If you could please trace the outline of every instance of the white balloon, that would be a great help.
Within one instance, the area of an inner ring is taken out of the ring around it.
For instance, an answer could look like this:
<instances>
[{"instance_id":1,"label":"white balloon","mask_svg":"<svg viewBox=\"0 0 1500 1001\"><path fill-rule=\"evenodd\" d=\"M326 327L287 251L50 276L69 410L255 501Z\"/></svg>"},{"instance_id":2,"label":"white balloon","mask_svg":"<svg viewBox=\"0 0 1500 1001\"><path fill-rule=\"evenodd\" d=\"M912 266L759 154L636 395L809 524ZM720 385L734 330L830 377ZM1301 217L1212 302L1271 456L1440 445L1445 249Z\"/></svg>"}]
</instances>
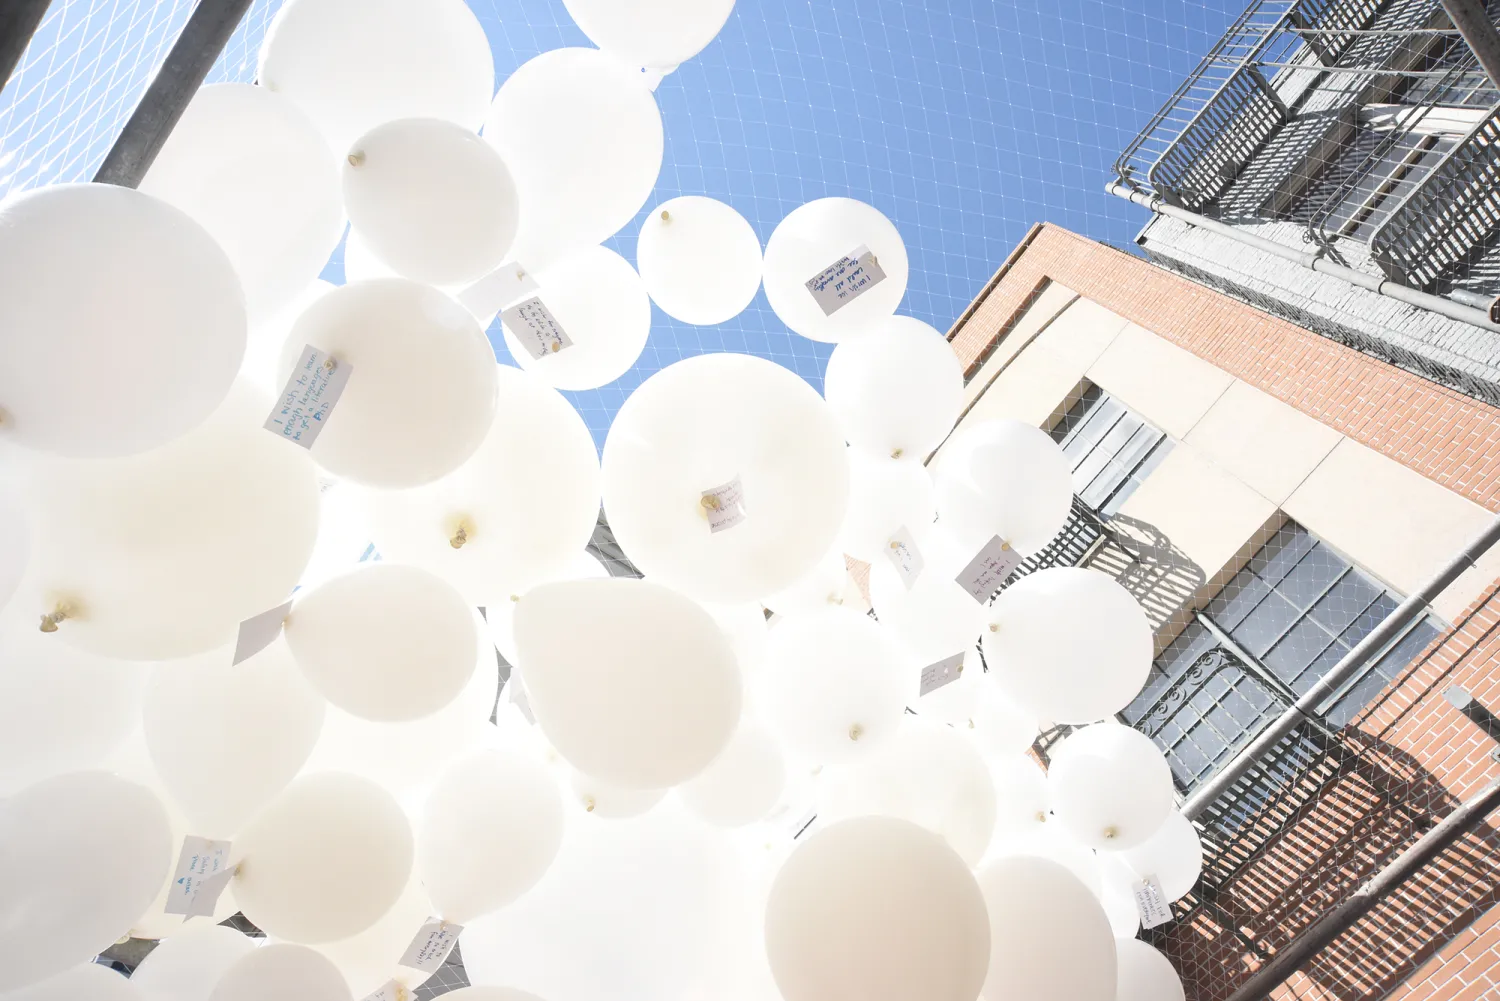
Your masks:
<instances>
[{"instance_id":1,"label":"white balloon","mask_svg":"<svg viewBox=\"0 0 1500 1001\"><path fill-rule=\"evenodd\" d=\"M38 631L35 618L14 608L0 614L0 798L45 778L98 765L138 726L144 690L152 672L148 665L107 659L80 651Z\"/></svg>"},{"instance_id":2,"label":"white balloon","mask_svg":"<svg viewBox=\"0 0 1500 1001\"><path fill-rule=\"evenodd\" d=\"M372 926L399 898L413 868L413 840L406 816L391 795L369 780L349 774L325 772L300 776L241 831L234 847L240 861L232 885L245 916L270 936L302 944L325 943L355 935Z\"/></svg>"},{"instance_id":3,"label":"white balloon","mask_svg":"<svg viewBox=\"0 0 1500 1001\"><path fill-rule=\"evenodd\" d=\"M361 488L345 482L326 481L322 483L319 532L311 556L299 582L300 590L310 590L330 579L353 568L370 554L372 534L369 525Z\"/></svg>"},{"instance_id":4,"label":"white balloon","mask_svg":"<svg viewBox=\"0 0 1500 1001\"><path fill-rule=\"evenodd\" d=\"M942 560L931 545L918 540L918 547L929 562L909 589L889 560L882 559L872 563L870 582L872 604L882 624L921 667L975 648L985 622L986 610L954 578L963 562Z\"/></svg>"},{"instance_id":5,"label":"white balloon","mask_svg":"<svg viewBox=\"0 0 1500 1001\"><path fill-rule=\"evenodd\" d=\"M989 914L992 945L984 993L987 998L1046 998L1058 1001L1114 1001L1116 974L1115 942L1108 919L1094 895L1063 866L1048 860L1027 855L1000 858L979 872L978 880Z\"/></svg>"},{"instance_id":6,"label":"white balloon","mask_svg":"<svg viewBox=\"0 0 1500 1001\"><path fill-rule=\"evenodd\" d=\"M1151 738L1129 727L1104 722L1072 732L1051 751L1048 782L1053 811L1065 829L1082 843L1097 850L1122 851L1144 844L1164 823L1174 803L1174 785L1169 765Z\"/></svg>"},{"instance_id":7,"label":"white balloon","mask_svg":"<svg viewBox=\"0 0 1500 1001\"><path fill-rule=\"evenodd\" d=\"M871 323L870 328L840 343L829 358L823 391L851 445L880 458L922 460L941 444L960 416L964 402L963 369L952 346L942 334L928 324L907 316L893 316Z\"/></svg>"},{"instance_id":8,"label":"white balloon","mask_svg":"<svg viewBox=\"0 0 1500 1001\"><path fill-rule=\"evenodd\" d=\"M427 796L417 835L417 865L436 911L447 920L465 925L514 901L538 882L555 858L563 839L563 807L556 781L543 765L518 752L484 751L455 763L440 777Z\"/></svg>"},{"instance_id":9,"label":"white balloon","mask_svg":"<svg viewBox=\"0 0 1500 1001\"><path fill-rule=\"evenodd\" d=\"M32 616L66 613L51 639L107 656L140 660L184 657L232 644L241 621L282 603L295 585L311 552L318 525L317 472L304 450L262 429L270 401L241 383L207 423L166 446L132 457L86 461L57 460L36 463L30 507L36 518L34 585L26 599Z\"/></svg>"},{"instance_id":10,"label":"white balloon","mask_svg":"<svg viewBox=\"0 0 1500 1001\"><path fill-rule=\"evenodd\" d=\"M1153 645L1151 626L1137 601L1112 578L1098 570L1053 566L1023 576L1005 588L990 607L981 640L991 675L1005 693L1040 720L1082 724L1104 719L1125 708L1141 690L1150 671ZM1088 622L1088 629L1076 628L1079 622Z\"/></svg>"},{"instance_id":11,"label":"white balloon","mask_svg":"<svg viewBox=\"0 0 1500 1001\"><path fill-rule=\"evenodd\" d=\"M666 797L667 789L641 789L629 788L588 776L569 768L568 791L573 802L585 812L599 818L612 819L625 819L639 816L651 810Z\"/></svg>"},{"instance_id":12,"label":"white balloon","mask_svg":"<svg viewBox=\"0 0 1500 1001\"><path fill-rule=\"evenodd\" d=\"M225 398L245 352L247 326L244 296L230 260L208 232L179 209L130 188L106 184L64 184L35 189L0 201L0 437L31 448L76 457L120 456L144 451L177 438L203 422Z\"/></svg>"},{"instance_id":13,"label":"white balloon","mask_svg":"<svg viewBox=\"0 0 1500 1001\"><path fill-rule=\"evenodd\" d=\"M500 987L470 986L446 993L442 996L450 998L450 1001L542 1001L534 995L514 989Z\"/></svg>"},{"instance_id":14,"label":"white balloon","mask_svg":"<svg viewBox=\"0 0 1500 1001\"><path fill-rule=\"evenodd\" d=\"M936 506L934 486L927 468L917 461L895 462L851 451L849 505L839 538L840 551L871 564L889 564L888 554L892 537L903 527L916 534L925 534L935 518Z\"/></svg>"},{"instance_id":15,"label":"white balloon","mask_svg":"<svg viewBox=\"0 0 1500 1001\"><path fill-rule=\"evenodd\" d=\"M822 1001L836 996L872 1001L976 1001L990 956L989 925L981 892L967 866L942 840L910 822L884 817L860 817L819 830L798 844L776 877L766 908L766 949L777 985L786 1001Z\"/></svg>"},{"instance_id":16,"label":"white balloon","mask_svg":"<svg viewBox=\"0 0 1500 1001\"><path fill-rule=\"evenodd\" d=\"M321 738L305 770L348 772L368 777L407 802L441 775L448 764L481 747L493 728L488 721L495 709L499 679L493 648L479 641L478 612L474 611L477 653L474 673L456 699L433 714L410 722L382 723L359 718L332 707L328 708Z\"/></svg>"},{"instance_id":17,"label":"white balloon","mask_svg":"<svg viewBox=\"0 0 1500 1001\"><path fill-rule=\"evenodd\" d=\"M4 610L25 575L30 560L32 528L30 518L24 509L17 489L0 474L0 611Z\"/></svg>"},{"instance_id":18,"label":"white balloon","mask_svg":"<svg viewBox=\"0 0 1500 1001\"><path fill-rule=\"evenodd\" d=\"M519 658L515 643L514 630L514 612L518 602L507 599L485 605L486 630L490 639L507 664L515 665ZM603 564L592 553L582 552L571 557L568 566L559 573L547 576L543 582L556 580L599 579L611 576ZM528 587L512 593L518 598Z\"/></svg>"},{"instance_id":19,"label":"white balloon","mask_svg":"<svg viewBox=\"0 0 1500 1001\"><path fill-rule=\"evenodd\" d=\"M972 718L974 732L980 743L992 753L1004 755L1024 755L1034 744L1039 733L1038 721L1002 692L984 674L975 674L981 685L975 713Z\"/></svg>"},{"instance_id":20,"label":"white balloon","mask_svg":"<svg viewBox=\"0 0 1500 1001\"><path fill-rule=\"evenodd\" d=\"M774 312L793 331L816 341L837 342L866 330L874 322L889 318L903 297L909 277L906 248L894 224L875 208L854 199L838 197L811 201L790 212L776 228L766 246L764 260L764 280L767 297ZM833 314L826 314L805 284L861 247L872 253L886 278L844 303Z\"/></svg>"},{"instance_id":21,"label":"white balloon","mask_svg":"<svg viewBox=\"0 0 1500 1001\"><path fill-rule=\"evenodd\" d=\"M285 636L290 652L306 677L332 704L356 716L378 722L404 722L430 715L453 701L471 678L476 662L478 642L469 609L461 595L443 580L418 567L373 561L330 580L299 598L286 619Z\"/></svg>"},{"instance_id":22,"label":"white balloon","mask_svg":"<svg viewBox=\"0 0 1500 1001\"><path fill-rule=\"evenodd\" d=\"M1028 836L1037 832L1048 823L1050 812L1049 792L1045 773L1033 759L1022 753L990 758L988 762L996 787L996 839Z\"/></svg>"},{"instance_id":23,"label":"white balloon","mask_svg":"<svg viewBox=\"0 0 1500 1001\"><path fill-rule=\"evenodd\" d=\"M696 55L713 40L727 20L734 6L734 0L650 0L644 3L621 4L610 0L564 0L564 4L573 20L595 45L630 65L670 70Z\"/></svg>"},{"instance_id":24,"label":"white balloon","mask_svg":"<svg viewBox=\"0 0 1500 1001\"><path fill-rule=\"evenodd\" d=\"M714 619L687 598L657 584L625 578L548 583L532 589L521 600L515 612L515 634L520 658L518 668L540 729L563 757L583 773L630 788L653 789L676 785L701 772L725 748L737 725L741 708L741 680L733 651Z\"/></svg>"},{"instance_id":25,"label":"white balloon","mask_svg":"<svg viewBox=\"0 0 1500 1001\"><path fill-rule=\"evenodd\" d=\"M467 460L481 444L495 411L497 390L493 352L473 315L442 291L403 279L383 279L343 286L316 300L293 325L282 354L282 375L289 378L307 344L327 353L338 363L350 365L349 381L310 451L314 459L331 473L370 486L391 488L420 486L446 475Z\"/></svg>"},{"instance_id":26,"label":"white balloon","mask_svg":"<svg viewBox=\"0 0 1500 1001\"><path fill-rule=\"evenodd\" d=\"M908 707L925 720L952 724L966 730L972 736L977 736L977 722L981 714L981 695L995 687L985 677L982 662L976 649L965 650L957 677L924 695L920 693L920 675L917 689L912 692ZM986 740L978 740L977 745L988 755L997 751ZM1005 753L1018 753L1026 748L1012 748Z\"/></svg>"},{"instance_id":27,"label":"white balloon","mask_svg":"<svg viewBox=\"0 0 1500 1001\"><path fill-rule=\"evenodd\" d=\"M819 820L830 821L869 815L893 817L914 823L938 835L972 867L980 863L995 831L996 789L988 768L973 743L963 733L947 725L912 716L903 720L894 738L856 764L826 769L820 779Z\"/></svg>"},{"instance_id":28,"label":"white balloon","mask_svg":"<svg viewBox=\"0 0 1500 1001\"><path fill-rule=\"evenodd\" d=\"M780 615L791 615L816 611L829 607L837 607L848 603L852 606L858 594L843 553L835 546L789 585L761 598L765 607Z\"/></svg>"},{"instance_id":29,"label":"white balloon","mask_svg":"<svg viewBox=\"0 0 1500 1001\"><path fill-rule=\"evenodd\" d=\"M297 944L271 943L256 949L230 966L209 996L209 1001L264 1001L268 998L295 998L299 1001L352 1001L352 994L343 976L329 960L313 949Z\"/></svg>"},{"instance_id":30,"label":"white balloon","mask_svg":"<svg viewBox=\"0 0 1500 1001\"><path fill-rule=\"evenodd\" d=\"M1071 471L1057 443L1038 428L1014 420L991 420L969 426L954 436L938 461L935 476L939 525L971 556L998 535L1024 556L1041 550L1058 534L1069 516L1073 496Z\"/></svg>"},{"instance_id":31,"label":"white balloon","mask_svg":"<svg viewBox=\"0 0 1500 1001\"><path fill-rule=\"evenodd\" d=\"M739 827L756 822L768 815L780 800L786 784L786 767L781 749L768 731L754 719L744 716L734 736L722 752L700 775L678 787L678 795L687 808L710 824L725 828Z\"/></svg>"},{"instance_id":32,"label":"white balloon","mask_svg":"<svg viewBox=\"0 0 1500 1001\"><path fill-rule=\"evenodd\" d=\"M848 477L844 446L825 403L803 380L773 362L745 355L709 354L678 361L650 377L624 402L611 427L602 459L604 507L618 542L643 573L694 597L715 602L757 600L793 583L830 549L846 510ZM743 522L711 532L703 495L737 480L743 489Z\"/></svg>"},{"instance_id":33,"label":"white balloon","mask_svg":"<svg viewBox=\"0 0 1500 1001\"><path fill-rule=\"evenodd\" d=\"M414 968L401 965L400 961L421 928L434 912L415 867L398 901L374 924L355 936L311 947L332 962L345 979L355 998L367 998L392 980L412 991L431 976Z\"/></svg>"},{"instance_id":34,"label":"white balloon","mask_svg":"<svg viewBox=\"0 0 1500 1001\"><path fill-rule=\"evenodd\" d=\"M317 277L343 235L344 224L336 157L318 130L293 100L260 87L235 82L203 86L194 95L138 188L175 206L201 224L226 252L243 286L251 324L270 318Z\"/></svg>"},{"instance_id":35,"label":"white balloon","mask_svg":"<svg viewBox=\"0 0 1500 1001\"><path fill-rule=\"evenodd\" d=\"M724 632L734 650L743 676L748 679L761 665L768 638L768 627L765 610L759 603L747 602L734 604L704 604L704 608L713 616Z\"/></svg>"},{"instance_id":36,"label":"white balloon","mask_svg":"<svg viewBox=\"0 0 1500 1001\"><path fill-rule=\"evenodd\" d=\"M1115 1001L1185 1001L1185 990L1177 971L1167 957L1147 943L1133 938L1120 938L1116 943L1118 966Z\"/></svg>"},{"instance_id":37,"label":"white balloon","mask_svg":"<svg viewBox=\"0 0 1500 1001\"><path fill-rule=\"evenodd\" d=\"M1024 834L997 839L985 863L1001 858L1018 857L1033 857L1049 860L1064 867L1098 899L1103 902L1104 868L1099 855L1070 837L1056 822L1043 827L1037 827Z\"/></svg>"},{"instance_id":38,"label":"white balloon","mask_svg":"<svg viewBox=\"0 0 1500 1001\"><path fill-rule=\"evenodd\" d=\"M656 1001L713 995L714 985L734 982L735 962L754 932L747 897L745 862L726 835L712 830L666 805L635 819L602 821L574 813L557 860L539 884L517 902L466 927L460 942L465 966L473 983L512 985L551 1001Z\"/></svg>"},{"instance_id":39,"label":"white balloon","mask_svg":"<svg viewBox=\"0 0 1500 1001\"><path fill-rule=\"evenodd\" d=\"M231 838L251 816L272 799L297 775L315 746L324 721L325 701L304 679L284 642L278 641L247 660L230 668L228 658L212 667L194 663L159 666L146 695L142 715L144 733L156 770L198 836Z\"/></svg>"},{"instance_id":40,"label":"white balloon","mask_svg":"<svg viewBox=\"0 0 1500 1001\"><path fill-rule=\"evenodd\" d=\"M109 967L90 962L84 962L50 978L17 990L0 993L0 1001L156 1001L156 997L145 993L133 979L127 979Z\"/></svg>"},{"instance_id":41,"label":"white balloon","mask_svg":"<svg viewBox=\"0 0 1500 1001\"><path fill-rule=\"evenodd\" d=\"M358 497L368 512L374 543L384 558L418 565L450 582L469 603L494 609L540 582L561 577L589 541L597 521L600 499L598 454L591 435L577 411L560 394L513 368L493 365L499 388L497 407L487 433L477 451L458 469L431 484L405 491L363 490Z\"/></svg>"},{"instance_id":42,"label":"white balloon","mask_svg":"<svg viewBox=\"0 0 1500 1001\"><path fill-rule=\"evenodd\" d=\"M1140 912L1134 896L1133 886L1137 881L1136 875L1123 860L1123 853L1095 853L1095 859L1100 872L1101 882L1098 897L1105 911L1117 939L1134 939L1141 927Z\"/></svg>"},{"instance_id":43,"label":"white balloon","mask_svg":"<svg viewBox=\"0 0 1500 1001\"><path fill-rule=\"evenodd\" d=\"M334 150L343 152L353 140L381 123L403 118L428 117L449 120L471 130L478 128L494 89L494 64L483 28L463 0L293 0L281 8L266 34L259 57L258 82L295 100L321 130Z\"/></svg>"},{"instance_id":44,"label":"white balloon","mask_svg":"<svg viewBox=\"0 0 1500 1001\"><path fill-rule=\"evenodd\" d=\"M569 338L570 346L536 358L507 324L502 324L507 347L518 365L534 378L561 390L593 389L615 381L631 369L643 351L649 335L651 319L650 301L640 276L622 256L603 246L585 246L571 251L532 273L539 288L537 295Z\"/></svg>"},{"instance_id":45,"label":"white balloon","mask_svg":"<svg viewBox=\"0 0 1500 1001\"><path fill-rule=\"evenodd\" d=\"M726 322L747 309L759 289L762 271L762 245L748 221L730 205L704 196L683 196L661 203L646 216L637 239L636 259L642 280L653 301L672 318L696 325L713 325Z\"/></svg>"},{"instance_id":46,"label":"white balloon","mask_svg":"<svg viewBox=\"0 0 1500 1001\"><path fill-rule=\"evenodd\" d=\"M766 719L780 732L790 751L818 763L839 763L873 752L880 742L894 736L915 681L883 629L868 617L846 608L834 607L815 612L789 616L772 628L761 679Z\"/></svg>"},{"instance_id":47,"label":"white balloon","mask_svg":"<svg viewBox=\"0 0 1500 1001\"><path fill-rule=\"evenodd\" d=\"M135 968L130 981L151 1001L208 1001L213 989L229 968L257 948L258 942L235 929L218 925L209 924L192 926L161 941Z\"/></svg>"},{"instance_id":48,"label":"white balloon","mask_svg":"<svg viewBox=\"0 0 1500 1001\"><path fill-rule=\"evenodd\" d=\"M1177 900L1193 889L1202 871L1203 851L1201 840L1192 822L1180 812L1171 811L1157 830L1142 844L1119 853L1119 857L1140 877L1155 876L1160 883L1163 894L1169 900Z\"/></svg>"},{"instance_id":49,"label":"white balloon","mask_svg":"<svg viewBox=\"0 0 1500 1001\"><path fill-rule=\"evenodd\" d=\"M524 207L522 225L511 258L534 270L544 268L567 252L603 242L633 219L654 187L661 167L664 141L660 111L639 72L594 49L564 48L541 53L518 68L501 86L485 120L483 138L495 145L514 175Z\"/></svg>"},{"instance_id":50,"label":"white balloon","mask_svg":"<svg viewBox=\"0 0 1500 1001\"><path fill-rule=\"evenodd\" d=\"M4 887L5 908L0 908L0 990L11 990L44 980L105 950L128 930L133 920L147 909L171 865L173 848L166 812L158 799L146 788L103 772L76 772L44 780L0 802L0 887Z\"/></svg>"},{"instance_id":51,"label":"white balloon","mask_svg":"<svg viewBox=\"0 0 1500 1001\"><path fill-rule=\"evenodd\" d=\"M499 266L513 243L520 219L520 204L514 180L498 153L471 130L438 118L407 118L378 125L354 141L342 167L343 195L352 226L377 257L399 274L434 286L473 281Z\"/></svg>"},{"instance_id":52,"label":"white balloon","mask_svg":"<svg viewBox=\"0 0 1500 1001\"><path fill-rule=\"evenodd\" d=\"M289 331L299 316L319 298L337 286L319 278L310 282L299 291L280 309L268 316L255 319L249 332L246 350L240 373L240 379L268 398L267 409L269 413L270 403L284 388L285 382L281 372L281 357Z\"/></svg>"}]
</instances>

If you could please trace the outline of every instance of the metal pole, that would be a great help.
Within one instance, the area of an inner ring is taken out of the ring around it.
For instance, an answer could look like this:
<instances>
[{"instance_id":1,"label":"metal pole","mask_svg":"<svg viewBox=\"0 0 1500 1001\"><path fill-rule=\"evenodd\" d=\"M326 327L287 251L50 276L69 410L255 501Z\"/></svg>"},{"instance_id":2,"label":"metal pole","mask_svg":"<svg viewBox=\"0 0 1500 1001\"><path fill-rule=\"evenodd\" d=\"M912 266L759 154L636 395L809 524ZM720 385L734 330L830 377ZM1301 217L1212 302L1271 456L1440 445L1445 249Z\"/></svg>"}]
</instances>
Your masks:
<instances>
[{"instance_id":1,"label":"metal pole","mask_svg":"<svg viewBox=\"0 0 1500 1001\"><path fill-rule=\"evenodd\" d=\"M138 186L253 0L200 0L159 70L96 174L95 182L131 187Z\"/></svg>"},{"instance_id":2,"label":"metal pole","mask_svg":"<svg viewBox=\"0 0 1500 1001\"><path fill-rule=\"evenodd\" d=\"M1492 320L1485 310L1462 304L1447 298L1423 292L1329 261L1318 251L1299 251L1194 212L1165 203L1160 197L1135 190L1119 180L1105 185L1108 192L1149 209L1154 212L1218 234L1266 253L1390 298L1495 332L1500 332L1500 319Z\"/></svg>"},{"instance_id":3,"label":"metal pole","mask_svg":"<svg viewBox=\"0 0 1500 1001\"><path fill-rule=\"evenodd\" d=\"M20 61L26 48L50 5L51 0L4 0L0 5L0 90L4 87Z\"/></svg>"},{"instance_id":4,"label":"metal pole","mask_svg":"<svg viewBox=\"0 0 1500 1001\"><path fill-rule=\"evenodd\" d=\"M1371 910L1385 897L1424 867L1459 838L1484 822L1489 814L1500 807L1500 780L1495 780L1475 798L1462 804L1350 897L1329 912L1310 928L1280 950L1229 997L1228 1001L1261 1001L1313 956L1324 948Z\"/></svg>"},{"instance_id":5,"label":"metal pole","mask_svg":"<svg viewBox=\"0 0 1500 1001\"><path fill-rule=\"evenodd\" d=\"M1314 720L1321 703L1358 672L1452 583L1500 539L1500 518L1496 518L1485 530L1421 587L1394 610L1357 644L1321 679L1246 747L1207 781L1200 785L1181 807L1181 813L1194 820L1282 738L1304 722Z\"/></svg>"},{"instance_id":6,"label":"metal pole","mask_svg":"<svg viewBox=\"0 0 1500 1001\"><path fill-rule=\"evenodd\" d=\"M1488 76L1493 85L1500 87L1500 37L1493 22L1489 18L1484 0L1441 0L1442 6Z\"/></svg>"}]
</instances>

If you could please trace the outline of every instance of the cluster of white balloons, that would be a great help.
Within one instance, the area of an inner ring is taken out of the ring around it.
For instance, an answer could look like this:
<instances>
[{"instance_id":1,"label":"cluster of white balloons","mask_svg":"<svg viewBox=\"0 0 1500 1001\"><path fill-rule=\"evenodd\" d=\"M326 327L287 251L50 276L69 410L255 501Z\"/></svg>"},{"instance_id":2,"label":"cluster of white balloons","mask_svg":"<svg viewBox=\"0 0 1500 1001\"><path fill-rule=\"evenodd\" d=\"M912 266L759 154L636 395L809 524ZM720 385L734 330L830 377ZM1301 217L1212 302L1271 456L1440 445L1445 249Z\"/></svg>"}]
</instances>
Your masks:
<instances>
[{"instance_id":1,"label":"cluster of white balloons","mask_svg":"<svg viewBox=\"0 0 1500 1001\"><path fill-rule=\"evenodd\" d=\"M1202 861L1196 832L1173 808L1172 772L1151 740L1112 720L1143 688L1152 655L1152 630L1130 594L1094 569L1042 568L999 590L1016 560L1044 550L1069 517L1071 471L1047 434L1012 421L974 422L948 440L966 404L960 362L938 330L896 312L907 286L907 254L895 225L864 202L826 197L791 211L765 245L735 209L703 196L672 198L645 215L632 264L599 244L637 218L660 173L664 129L650 84L707 45L729 18L733 0L567 0L567 9L599 48L544 52L498 87L484 31L462 0L289 0L266 35L257 86L213 85L200 91L140 188L55 185L0 204L0 1001L401 998L435 969L422 935L458 935L474 986L459 1001L818 1001L845 996L871 1001L1170 1001L1183 995L1169 962L1135 939L1143 890L1170 902L1190 890ZM763 284L772 309L796 334L834 344L823 395L772 361L730 353L689 358L652 375L621 406L601 455L563 390L608 384L637 362L656 306L687 324L721 324L746 308ZM335 403L308 416L310 447L270 429L321 365L347 379ZM128 982L88 961L126 934L161 941ZM587 552L602 505L617 542L646 579L614 578ZM509 310L533 297L567 338L544 350ZM1042 726L1074 724L1044 772L1029 753ZM347 285L315 280L348 224ZM517 367L497 365L482 329L498 311ZM267 939L216 924L239 910ZM496 649L514 669L501 692Z\"/></svg>"}]
</instances>

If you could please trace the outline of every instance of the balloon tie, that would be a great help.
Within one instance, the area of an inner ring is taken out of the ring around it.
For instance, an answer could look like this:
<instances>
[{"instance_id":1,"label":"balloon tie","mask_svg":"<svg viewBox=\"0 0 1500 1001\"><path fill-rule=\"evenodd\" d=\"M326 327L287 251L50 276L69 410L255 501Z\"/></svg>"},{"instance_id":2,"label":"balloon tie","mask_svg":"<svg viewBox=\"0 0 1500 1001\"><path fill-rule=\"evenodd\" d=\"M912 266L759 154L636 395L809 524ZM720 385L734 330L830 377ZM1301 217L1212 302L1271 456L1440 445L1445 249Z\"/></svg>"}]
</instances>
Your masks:
<instances>
[{"instance_id":1,"label":"balloon tie","mask_svg":"<svg viewBox=\"0 0 1500 1001\"><path fill-rule=\"evenodd\" d=\"M585 797L584 801L586 812L593 813L596 807L596 800L592 797Z\"/></svg>"},{"instance_id":2,"label":"balloon tie","mask_svg":"<svg viewBox=\"0 0 1500 1001\"><path fill-rule=\"evenodd\" d=\"M849 738L853 741L858 741L863 734L863 729L861 725L856 723L849 728Z\"/></svg>"},{"instance_id":3,"label":"balloon tie","mask_svg":"<svg viewBox=\"0 0 1500 1001\"><path fill-rule=\"evenodd\" d=\"M361 166L365 160L365 155L363 151L356 150L349 153L347 159L350 166L357 167Z\"/></svg>"},{"instance_id":4,"label":"balloon tie","mask_svg":"<svg viewBox=\"0 0 1500 1001\"><path fill-rule=\"evenodd\" d=\"M988 627L990 632L995 633L999 631L1000 627L998 623L990 623Z\"/></svg>"},{"instance_id":5,"label":"balloon tie","mask_svg":"<svg viewBox=\"0 0 1500 1001\"><path fill-rule=\"evenodd\" d=\"M1113 826L1108 826L1102 831L1103 837L1107 840L1113 840L1118 837L1118 829Z\"/></svg>"},{"instance_id":6,"label":"balloon tie","mask_svg":"<svg viewBox=\"0 0 1500 1001\"><path fill-rule=\"evenodd\" d=\"M891 458L896 459L900 459L904 453L904 449L899 447L892 450L891 454Z\"/></svg>"},{"instance_id":7,"label":"balloon tie","mask_svg":"<svg viewBox=\"0 0 1500 1001\"><path fill-rule=\"evenodd\" d=\"M69 618L69 609L64 604L59 604L53 612L41 616L40 631L44 633L53 633L58 631L58 625Z\"/></svg>"},{"instance_id":8,"label":"balloon tie","mask_svg":"<svg viewBox=\"0 0 1500 1001\"><path fill-rule=\"evenodd\" d=\"M671 216L669 211L664 209L660 212L660 217L663 222L671 222Z\"/></svg>"},{"instance_id":9,"label":"balloon tie","mask_svg":"<svg viewBox=\"0 0 1500 1001\"><path fill-rule=\"evenodd\" d=\"M451 548L457 550L462 548L468 540L468 534L465 526L460 524L454 534L449 541Z\"/></svg>"}]
</instances>

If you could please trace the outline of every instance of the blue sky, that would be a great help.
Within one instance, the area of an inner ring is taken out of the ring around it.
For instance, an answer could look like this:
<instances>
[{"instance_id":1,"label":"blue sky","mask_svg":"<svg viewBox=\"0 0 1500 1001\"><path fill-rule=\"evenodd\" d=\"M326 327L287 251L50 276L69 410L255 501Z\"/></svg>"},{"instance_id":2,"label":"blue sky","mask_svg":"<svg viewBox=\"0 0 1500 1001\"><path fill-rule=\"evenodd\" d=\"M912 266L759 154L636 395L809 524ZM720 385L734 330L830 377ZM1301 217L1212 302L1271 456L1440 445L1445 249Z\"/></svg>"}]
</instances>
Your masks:
<instances>
[{"instance_id":1,"label":"blue sky","mask_svg":"<svg viewBox=\"0 0 1500 1001\"><path fill-rule=\"evenodd\" d=\"M1126 247L1145 218L1143 211L1102 192L1115 157L1243 8L1242 0L741 0L722 33L701 55L664 80L657 92L667 134L664 165L649 207L678 194L705 194L735 205L765 240L786 212L811 199L838 194L868 201L890 217L904 236L912 266L908 294L899 310L946 330L1034 221L1050 221L1103 241ZM88 178L190 7L189 0L54 0L38 44L0 100L0 190ZM680 324L655 310L648 347L633 372L601 390L568 394L601 443L615 410L642 380L666 364L702 351L745 351L773 358L818 386L830 347L790 334L760 296L742 316L713 329ZM469 0L491 40L498 82L537 52L587 43L558 0ZM251 80L259 38L280 0L258 0L212 78ZM633 261L638 219L610 244Z\"/></svg>"}]
</instances>

